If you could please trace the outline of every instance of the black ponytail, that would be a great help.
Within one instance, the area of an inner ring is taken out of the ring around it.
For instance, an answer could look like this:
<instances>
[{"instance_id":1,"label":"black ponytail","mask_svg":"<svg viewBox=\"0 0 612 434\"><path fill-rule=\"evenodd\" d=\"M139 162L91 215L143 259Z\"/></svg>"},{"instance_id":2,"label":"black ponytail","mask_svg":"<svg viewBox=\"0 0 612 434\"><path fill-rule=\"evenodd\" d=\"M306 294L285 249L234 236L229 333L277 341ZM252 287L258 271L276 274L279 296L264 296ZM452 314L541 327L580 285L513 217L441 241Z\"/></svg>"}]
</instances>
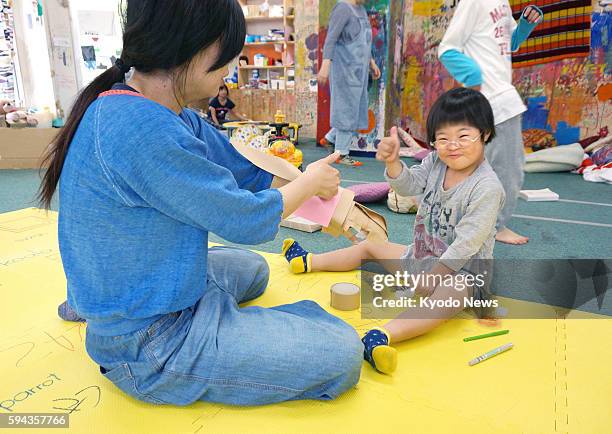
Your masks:
<instances>
[{"instance_id":1,"label":"black ponytail","mask_svg":"<svg viewBox=\"0 0 612 434\"><path fill-rule=\"evenodd\" d=\"M79 124L90 104L97 99L98 95L103 92L111 89L114 84L125 79L125 72L115 65L98 76L86 87L80 92L72 108L65 124L51 143L43 158L41 168L48 166L41 183L38 194L38 200L44 208L49 209L51 201L57 186L69 146L75 134Z\"/></svg>"},{"instance_id":2,"label":"black ponytail","mask_svg":"<svg viewBox=\"0 0 612 434\"><path fill-rule=\"evenodd\" d=\"M38 200L44 208L48 209L58 184L68 149L81 120L89 106L103 92L111 89L114 84L125 80L126 72L132 67L143 74L155 71L179 72L175 77L177 84L185 83L187 72L193 58L203 50L218 42L219 53L210 71L217 70L231 62L242 51L246 32L246 24L242 9L237 0L168 0L161 2L154 0L125 0L128 6L121 5L123 29L123 48L121 57L114 66L104 72L80 92L71 110L65 125L52 142L44 157L42 167L48 165L38 192Z\"/></svg>"}]
</instances>

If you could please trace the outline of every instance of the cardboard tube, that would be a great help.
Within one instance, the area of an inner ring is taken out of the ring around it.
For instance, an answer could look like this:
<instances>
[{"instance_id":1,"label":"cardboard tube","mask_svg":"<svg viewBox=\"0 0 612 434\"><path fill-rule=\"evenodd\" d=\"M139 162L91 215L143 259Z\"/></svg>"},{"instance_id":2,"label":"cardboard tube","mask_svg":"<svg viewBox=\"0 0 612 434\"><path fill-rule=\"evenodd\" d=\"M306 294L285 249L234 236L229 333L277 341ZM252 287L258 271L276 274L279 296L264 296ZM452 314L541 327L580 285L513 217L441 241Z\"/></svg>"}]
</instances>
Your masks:
<instances>
[{"instance_id":1,"label":"cardboard tube","mask_svg":"<svg viewBox=\"0 0 612 434\"><path fill-rule=\"evenodd\" d=\"M331 293L331 301L330 303L333 308L344 311L357 310L360 305L360 288L355 284L344 282L333 284L330 291Z\"/></svg>"}]
</instances>

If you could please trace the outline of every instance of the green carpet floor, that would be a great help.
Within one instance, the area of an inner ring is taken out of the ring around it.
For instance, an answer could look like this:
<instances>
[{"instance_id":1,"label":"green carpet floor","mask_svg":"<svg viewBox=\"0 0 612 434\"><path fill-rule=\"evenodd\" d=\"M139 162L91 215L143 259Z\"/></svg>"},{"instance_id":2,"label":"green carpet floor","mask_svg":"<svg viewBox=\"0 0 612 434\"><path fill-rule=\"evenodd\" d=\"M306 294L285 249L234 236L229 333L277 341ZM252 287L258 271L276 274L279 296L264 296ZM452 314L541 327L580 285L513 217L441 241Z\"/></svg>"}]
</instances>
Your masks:
<instances>
[{"instance_id":1,"label":"green carpet floor","mask_svg":"<svg viewBox=\"0 0 612 434\"><path fill-rule=\"evenodd\" d=\"M526 246L510 246L498 243L494 251L497 258L517 258L528 259L551 258L612 258L612 185L585 182L580 175L566 173L548 174L526 174L524 189L550 188L559 194L562 200L558 202L530 203L520 200L510 225L512 229L532 238ZM0 213L36 206L34 197L39 183L39 175L37 170L0 170ZM283 239L289 237L298 239L306 249L316 252L322 252L350 245L344 238L336 239L321 233L309 234L285 228L281 228L275 240L256 246L245 246L268 252L278 252ZM397 214L388 210L385 203L368 205L373 209L384 215L387 221L391 241L406 244L411 242L414 216ZM340 166L344 187L359 183L383 181L383 164L371 158L360 158L366 164L358 168ZM301 145L307 163L327 155L326 150L316 147L312 141ZM211 241L228 243L211 234ZM407 164L414 164L414 160L406 159ZM52 207L57 210L57 200Z\"/></svg>"}]
</instances>

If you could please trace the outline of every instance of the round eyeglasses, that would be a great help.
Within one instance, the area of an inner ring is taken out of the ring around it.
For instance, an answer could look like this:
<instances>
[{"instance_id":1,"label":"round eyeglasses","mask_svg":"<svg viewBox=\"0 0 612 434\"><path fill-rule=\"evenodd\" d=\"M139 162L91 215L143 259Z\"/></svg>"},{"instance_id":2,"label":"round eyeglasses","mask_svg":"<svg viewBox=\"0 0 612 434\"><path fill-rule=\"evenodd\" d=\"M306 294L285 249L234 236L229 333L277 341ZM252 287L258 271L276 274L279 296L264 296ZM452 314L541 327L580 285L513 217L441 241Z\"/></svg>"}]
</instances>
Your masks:
<instances>
[{"instance_id":1,"label":"round eyeglasses","mask_svg":"<svg viewBox=\"0 0 612 434\"><path fill-rule=\"evenodd\" d=\"M463 137L459 139L454 141L445 139L440 139L430 143L433 148L440 149L447 149L452 144L461 149L465 148L479 140L481 138L481 134L476 137L472 138L467 137Z\"/></svg>"}]
</instances>

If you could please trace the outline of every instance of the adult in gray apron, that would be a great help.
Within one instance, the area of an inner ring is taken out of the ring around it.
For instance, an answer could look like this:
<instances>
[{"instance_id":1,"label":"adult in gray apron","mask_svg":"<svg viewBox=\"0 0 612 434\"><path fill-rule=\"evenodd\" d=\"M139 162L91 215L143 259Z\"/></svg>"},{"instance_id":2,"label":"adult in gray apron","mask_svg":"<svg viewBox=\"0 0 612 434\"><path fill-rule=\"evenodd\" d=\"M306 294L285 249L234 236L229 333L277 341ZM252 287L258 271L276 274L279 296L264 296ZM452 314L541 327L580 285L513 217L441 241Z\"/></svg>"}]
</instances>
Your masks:
<instances>
[{"instance_id":1,"label":"adult in gray apron","mask_svg":"<svg viewBox=\"0 0 612 434\"><path fill-rule=\"evenodd\" d=\"M333 34L339 35L336 40L327 40L326 45L335 43L331 65L330 78L331 100L331 111L330 122L332 129L327 133L326 138L329 142L335 143L336 150L343 156L348 155L350 145L360 129L366 129L368 125L368 77L371 59L372 30L366 10L362 5L354 5L345 0L340 0L332 12L328 35ZM332 28L335 22L334 14L346 14L348 10L352 15L349 20L338 20L347 27L341 30ZM324 57L327 52L324 48Z\"/></svg>"}]
</instances>

